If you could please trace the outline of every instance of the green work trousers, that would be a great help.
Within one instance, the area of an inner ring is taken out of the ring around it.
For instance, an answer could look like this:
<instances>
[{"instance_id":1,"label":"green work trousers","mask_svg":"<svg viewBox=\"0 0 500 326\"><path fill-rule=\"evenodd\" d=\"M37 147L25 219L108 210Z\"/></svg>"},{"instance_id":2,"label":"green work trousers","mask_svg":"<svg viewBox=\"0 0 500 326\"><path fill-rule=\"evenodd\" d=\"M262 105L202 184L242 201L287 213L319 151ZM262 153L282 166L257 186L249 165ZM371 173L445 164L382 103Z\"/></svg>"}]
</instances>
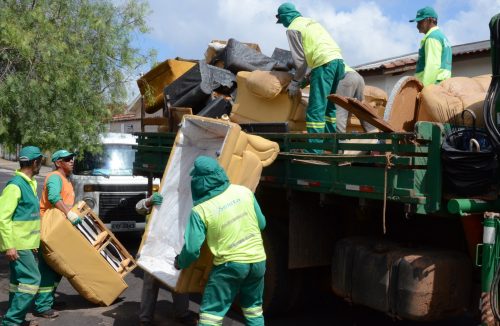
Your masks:
<instances>
[{"instance_id":1,"label":"green work trousers","mask_svg":"<svg viewBox=\"0 0 500 326\"><path fill-rule=\"evenodd\" d=\"M227 312L238 293L240 294L240 302L245 320L245 324L253 326L264 325L264 320L262 308L262 300L264 285L265 261L254 263L243 263L229 262L213 267L206 285L200 309L200 318L199 325L222 325L223 318Z\"/></svg>"},{"instance_id":2,"label":"green work trousers","mask_svg":"<svg viewBox=\"0 0 500 326\"><path fill-rule=\"evenodd\" d=\"M55 291L58 285L61 280L62 276L55 272L46 262L43 256L41 248L40 247L39 251L39 269L41 277L39 290L35 299L35 305L34 309L37 313L41 313L53 308L54 298Z\"/></svg>"},{"instance_id":3,"label":"green work trousers","mask_svg":"<svg viewBox=\"0 0 500 326\"><path fill-rule=\"evenodd\" d=\"M342 59L335 59L326 64L315 68L311 71L309 100L306 112L306 127L308 133L332 133L336 132L336 115L335 106L332 102L328 101L327 96L336 92L339 82L344 76L344 64ZM322 139L311 139L309 142L322 143Z\"/></svg>"},{"instance_id":4,"label":"green work trousers","mask_svg":"<svg viewBox=\"0 0 500 326\"><path fill-rule=\"evenodd\" d=\"M28 311L38 290L40 279L40 275L37 262L36 255L32 250L18 250L19 259L9 262L10 276L9 303L9 307L2 321L2 326L20 325L23 322Z\"/></svg>"}]
</instances>

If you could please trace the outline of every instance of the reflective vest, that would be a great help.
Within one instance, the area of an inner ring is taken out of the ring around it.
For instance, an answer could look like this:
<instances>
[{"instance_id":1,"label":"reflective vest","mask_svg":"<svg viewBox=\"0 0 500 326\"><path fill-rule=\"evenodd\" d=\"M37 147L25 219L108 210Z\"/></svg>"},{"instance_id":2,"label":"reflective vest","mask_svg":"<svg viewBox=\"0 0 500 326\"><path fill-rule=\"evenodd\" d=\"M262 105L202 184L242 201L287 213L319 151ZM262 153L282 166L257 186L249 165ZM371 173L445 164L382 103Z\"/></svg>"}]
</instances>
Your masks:
<instances>
[{"instance_id":1,"label":"reflective vest","mask_svg":"<svg viewBox=\"0 0 500 326\"><path fill-rule=\"evenodd\" d=\"M309 68L313 69L336 59L342 59L341 50L337 43L333 40L328 32L324 29L322 25L310 18L302 17L296 17L289 26L288 29L292 30L296 30L300 32L306 61Z\"/></svg>"},{"instance_id":2,"label":"reflective vest","mask_svg":"<svg viewBox=\"0 0 500 326\"><path fill-rule=\"evenodd\" d=\"M207 232L207 244L214 256L214 265L219 265L227 262L252 263L263 261L266 257L263 242L254 207L254 197L251 191L247 187L236 185L230 185L224 192L194 207L193 210L198 214L205 225Z\"/></svg>"},{"instance_id":3,"label":"reflective vest","mask_svg":"<svg viewBox=\"0 0 500 326\"><path fill-rule=\"evenodd\" d=\"M416 77L420 80L426 84L439 82L443 80L447 79L451 77L452 62L452 51L451 46L448 40L442 31L438 27L434 27L428 31L428 32L421 41L420 46L418 60L416 66ZM423 73L426 66L427 65L433 64L433 62L426 62L426 57L425 44L428 39L434 39L438 41L441 45L441 55L439 64L439 68L435 72L435 76L432 76L432 80L428 81L423 81Z\"/></svg>"},{"instance_id":4,"label":"reflective vest","mask_svg":"<svg viewBox=\"0 0 500 326\"><path fill-rule=\"evenodd\" d=\"M74 204L75 199L75 195L73 187L71 183L67 178L67 177L57 170L50 173L46 176L44 184L42 193L42 197L40 201L40 214L42 218L46 210L54 207L50 201L49 202L48 195L47 182L50 177L55 174L61 178L62 182L62 188L60 193L63 203L67 206L71 208Z\"/></svg>"},{"instance_id":5,"label":"reflective vest","mask_svg":"<svg viewBox=\"0 0 500 326\"><path fill-rule=\"evenodd\" d=\"M21 192L21 197L12 217L12 230L13 238L15 242L14 247L17 250L26 250L39 248L40 244L40 214L38 197L31 186L23 177L16 175L6 185L12 184L17 186ZM10 248L2 248L2 250L8 249Z\"/></svg>"}]
</instances>

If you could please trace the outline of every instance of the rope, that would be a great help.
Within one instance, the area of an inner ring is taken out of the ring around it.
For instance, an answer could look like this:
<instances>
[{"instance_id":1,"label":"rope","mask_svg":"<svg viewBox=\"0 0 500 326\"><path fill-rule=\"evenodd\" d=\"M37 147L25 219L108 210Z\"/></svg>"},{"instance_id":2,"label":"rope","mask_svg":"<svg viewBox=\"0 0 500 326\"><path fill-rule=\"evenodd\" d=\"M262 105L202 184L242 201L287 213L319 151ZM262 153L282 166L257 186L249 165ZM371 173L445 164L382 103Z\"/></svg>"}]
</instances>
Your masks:
<instances>
[{"instance_id":1,"label":"rope","mask_svg":"<svg viewBox=\"0 0 500 326\"><path fill-rule=\"evenodd\" d=\"M388 169L394 165L391 161L394 155L390 153L386 153L385 156L386 160L386 164L384 170L384 186L383 207L383 233L385 236L386 232L386 213L387 193L387 185L388 173Z\"/></svg>"}]
</instances>

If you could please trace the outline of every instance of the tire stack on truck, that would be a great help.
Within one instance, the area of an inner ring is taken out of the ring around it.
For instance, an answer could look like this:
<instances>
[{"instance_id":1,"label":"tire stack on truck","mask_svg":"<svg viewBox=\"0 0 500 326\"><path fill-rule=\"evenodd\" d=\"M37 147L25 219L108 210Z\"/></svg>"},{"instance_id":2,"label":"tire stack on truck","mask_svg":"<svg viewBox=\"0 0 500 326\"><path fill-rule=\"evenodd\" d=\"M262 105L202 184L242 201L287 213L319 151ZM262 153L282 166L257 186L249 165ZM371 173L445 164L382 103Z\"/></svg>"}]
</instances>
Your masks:
<instances>
[{"instance_id":1,"label":"tire stack on truck","mask_svg":"<svg viewBox=\"0 0 500 326\"><path fill-rule=\"evenodd\" d=\"M266 314L289 309L301 299L302 290L318 286L353 304L365 306L397 318L418 321L435 321L469 314L478 315L479 297L486 292L493 305L491 284L495 284L499 254L494 235L483 241L484 212L499 211L497 165L488 164L488 186L481 193L459 192L449 186L449 179L475 185L467 173L455 174L444 162L442 144L459 134L467 143L478 143L480 147L467 147L465 156L470 157L496 146L493 140L475 139L478 133L493 138L489 120L484 114L490 106L491 118L499 111L497 91L498 73L470 78L456 77L425 88L414 77L403 78L388 96L382 90L366 87L364 102L332 95L330 100L353 114L346 134L305 134L305 109L307 105L307 87L298 98L289 98L285 90L292 76L291 59L287 51L276 49L271 58L261 54L257 45L231 41L212 41L205 57L182 75L161 85L153 96L161 101L166 132L139 133L134 172L139 175L162 176L182 115L187 113L239 123L242 129L278 143L280 150L277 160L263 169L256 195L268 221L264 236L268 260L265 293ZM379 129L375 132L364 133L358 120L365 120ZM140 89L147 109L149 94ZM147 83L147 73L138 83ZM488 301L489 316L493 316L491 306ZM497 164L496 148L492 157Z\"/></svg>"}]
</instances>

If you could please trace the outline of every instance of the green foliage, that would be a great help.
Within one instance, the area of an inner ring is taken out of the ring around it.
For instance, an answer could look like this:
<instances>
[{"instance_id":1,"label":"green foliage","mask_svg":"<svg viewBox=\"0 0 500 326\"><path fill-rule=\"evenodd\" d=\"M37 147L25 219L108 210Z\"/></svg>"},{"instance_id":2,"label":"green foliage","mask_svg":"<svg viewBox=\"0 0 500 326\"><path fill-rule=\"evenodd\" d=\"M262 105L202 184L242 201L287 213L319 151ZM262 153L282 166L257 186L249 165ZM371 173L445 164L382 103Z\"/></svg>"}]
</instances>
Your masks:
<instances>
[{"instance_id":1,"label":"green foliage","mask_svg":"<svg viewBox=\"0 0 500 326\"><path fill-rule=\"evenodd\" d=\"M148 31L145 19L148 9L145 0L126 0L118 2L109 0L1 0L0 5L0 142L10 147L16 144L33 144L49 150L63 148L95 151L98 147L98 136L110 118L123 104L126 97L126 84L134 74L137 67L151 61L153 54L143 55L140 50L132 46L133 36Z\"/></svg>"}]
</instances>

